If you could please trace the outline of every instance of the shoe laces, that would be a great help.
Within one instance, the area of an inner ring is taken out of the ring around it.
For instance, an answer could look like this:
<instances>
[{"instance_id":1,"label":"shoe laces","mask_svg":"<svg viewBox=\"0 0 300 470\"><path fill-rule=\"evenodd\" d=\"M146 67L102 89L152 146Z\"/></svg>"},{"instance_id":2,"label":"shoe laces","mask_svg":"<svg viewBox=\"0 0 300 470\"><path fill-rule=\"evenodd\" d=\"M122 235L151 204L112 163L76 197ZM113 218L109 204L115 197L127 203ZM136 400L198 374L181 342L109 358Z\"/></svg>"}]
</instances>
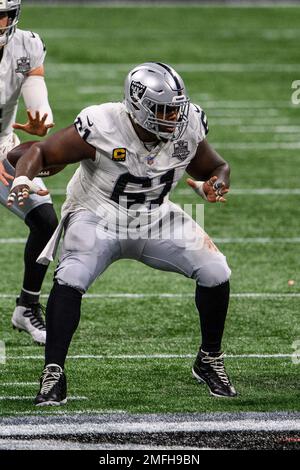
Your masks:
<instances>
[{"instance_id":1,"label":"shoe laces","mask_svg":"<svg viewBox=\"0 0 300 470\"><path fill-rule=\"evenodd\" d=\"M26 310L23 315L27 318L29 318L32 325L39 330L44 331L46 331L46 327L45 322L43 317L45 314L45 307L40 304L41 303L37 303L35 304L31 304Z\"/></svg>"},{"instance_id":2,"label":"shoe laces","mask_svg":"<svg viewBox=\"0 0 300 470\"><path fill-rule=\"evenodd\" d=\"M44 395L48 394L50 390L54 387L60 378L62 373L63 372L59 372L51 371L47 368L45 368L43 372L42 379L42 386L40 392L40 393Z\"/></svg>"},{"instance_id":3,"label":"shoe laces","mask_svg":"<svg viewBox=\"0 0 300 470\"><path fill-rule=\"evenodd\" d=\"M229 379L225 370L224 361L224 353L223 353L218 356L214 357L215 356L206 355L201 358L201 361L206 364L210 365L210 366L217 375L222 382L226 385L230 385L230 383Z\"/></svg>"}]
</instances>

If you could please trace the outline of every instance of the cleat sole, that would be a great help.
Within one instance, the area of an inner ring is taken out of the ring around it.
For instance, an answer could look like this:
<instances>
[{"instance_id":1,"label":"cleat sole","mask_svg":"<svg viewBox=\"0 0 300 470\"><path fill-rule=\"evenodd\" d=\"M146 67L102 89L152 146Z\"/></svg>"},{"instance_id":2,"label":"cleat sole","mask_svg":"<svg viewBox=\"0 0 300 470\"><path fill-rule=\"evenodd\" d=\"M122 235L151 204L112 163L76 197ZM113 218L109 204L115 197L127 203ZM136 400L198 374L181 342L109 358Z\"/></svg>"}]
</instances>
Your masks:
<instances>
[{"instance_id":1,"label":"cleat sole","mask_svg":"<svg viewBox=\"0 0 300 470\"><path fill-rule=\"evenodd\" d=\"M39 407L44 406L58 406L65 405L67 402L67 398L66 398L60 402L48 401L36 404L34 405Z\"/></svg>"},{"instance_id":2,"label":"cleat sole","mask_svg":"<svg viewBox=\"0 0 300 470\"><path fill-rule=\"evenodd\" d=\"M17 325L13 323L12 322L12 326L13 330L17 330L19 332L24 332L28 334L31 337L35 344L37 344L39 346L45 346L45 343L39 341L34 338L33 337L30 332L25 329L20 327Z\"/></svg>"}]
</instances>

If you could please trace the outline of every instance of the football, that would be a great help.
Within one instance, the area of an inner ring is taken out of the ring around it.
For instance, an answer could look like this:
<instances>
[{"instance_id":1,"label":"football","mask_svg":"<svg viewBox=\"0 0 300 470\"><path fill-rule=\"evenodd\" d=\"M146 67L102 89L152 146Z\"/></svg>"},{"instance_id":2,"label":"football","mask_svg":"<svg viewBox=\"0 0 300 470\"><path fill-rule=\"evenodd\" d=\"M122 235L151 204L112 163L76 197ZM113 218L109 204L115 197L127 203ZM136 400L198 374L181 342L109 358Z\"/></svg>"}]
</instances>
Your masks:
<instances>
[{"instance_id":1,"label":"football","mask_svg":"<svg viewBox=\"0 0 300 470\"><path fill-rule=\"evenodd\" d=\"M7 156L7 160L10 162L13 167L15 167L20 157L35 143L40 142L38 141L30 141L22 143L14 148L9 152ZM64 169L66 165L56 165L58 166L54 166L43 168L43 170L36 176L41 177L47 177L52 176L56 174Z\"/></svg>"}]
</instances>

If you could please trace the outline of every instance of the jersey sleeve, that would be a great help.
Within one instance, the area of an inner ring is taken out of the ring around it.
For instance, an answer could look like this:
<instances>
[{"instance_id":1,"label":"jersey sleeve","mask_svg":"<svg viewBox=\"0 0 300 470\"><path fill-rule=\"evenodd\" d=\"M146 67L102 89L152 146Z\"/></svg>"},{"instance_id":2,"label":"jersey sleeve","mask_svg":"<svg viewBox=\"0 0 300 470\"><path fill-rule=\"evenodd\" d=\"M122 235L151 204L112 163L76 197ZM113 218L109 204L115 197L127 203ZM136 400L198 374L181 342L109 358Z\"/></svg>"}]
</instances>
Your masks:
<instances>
[{"instance_id":1,"label":"jersey sleeve","mask_svg":"<svg viewBox=\"0 0 300 470\"><path fill-rule=\"evenodd\" d=\"M207 117L204 111L200 107L200 106L193 104L191 104L193 115L194 124L195 128L197 141L200 142L205 139L209 131Z\"/></svg>"},{"instance_id":2,"label":"jersey sleeve","mask_svg":"<svg viewBox=\"0 0 300 470\"><path fill-rule=\"evenodd\" d=\"M25 47L30 58L30 70L32 70L42 65L43 65L46 53L46 48L44 43L38 34L34 32L28 31L24 31L24 41Z\"/></svg>"},{"instance_id":3,"label":"jersey sleeve","mask_svg":"<svg viewBox=\"0 0 300 470\"><path fill-rule=\"evenodd\" d=\"M101 132L97 123L97 106L91 106L82 110L76 118L74 122L74 125L77 131L82 138L84 140L92 146L97 149L99 142L101 138Z\"/></svg>"}]
</instances>

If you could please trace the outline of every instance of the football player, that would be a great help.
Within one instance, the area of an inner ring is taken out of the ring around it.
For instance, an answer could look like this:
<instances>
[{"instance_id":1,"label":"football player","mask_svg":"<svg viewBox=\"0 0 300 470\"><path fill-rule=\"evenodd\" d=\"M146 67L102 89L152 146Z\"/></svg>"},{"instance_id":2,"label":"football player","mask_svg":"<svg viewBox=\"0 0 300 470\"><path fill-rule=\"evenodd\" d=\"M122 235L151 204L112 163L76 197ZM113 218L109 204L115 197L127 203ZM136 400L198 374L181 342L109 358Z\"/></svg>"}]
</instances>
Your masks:
<instances>
[{"instance_id":1,"label":"football player","mask_svg":"<svg viewBox=\"0 0 300 470\"><path fill-rule=\"evenodd\" d=\"M125 83L124 103L107 103L86 108L77 117L74 124L35 144L21 156L16 166L16 176L8 200L9 205L18 200L21 205L39 189L31 180L44 168L70 163L82 162L69 184L60 226L39 258L40 262L49 262L53 258L62 227L65 233L53 287L48 301L46 318L47 334L45 353L45 366L41 379L40 390L35 400L35 405L58 405L67 402L64 365L69 345L79 322L82 296L93 282L113 262L122 258L131 258L157 269L179 273L196 281L195 301L200 317L202 342L192 370L194 377L200 382L205 382L215 397L235 397L236 393L225 370L221 343L229 299L229 280L231 272L223 255L204 231L187 213L169 201L168 195L186 171L191 177L187 182L199 195L211 202L224 202L229 186L229 166L206 141L207 119L202 109L190 102L182 78L167 64L150 62L139 65L128 74ZM161 236L160 229L169 235Z\"/></svg>"},{"instance_id":2,"label":"football player","mask_svg":"<svg viewBox=\"0 0 300 470\"><path fill-rule=\"evenodd\" d=\"M33 135L44 136L53 125L51 109L48 102L48 96L44 78L44 67L45 47L38 34L17 29L21 5L21 0L0 0L0 202L7 208L6 202L14 176L14 169L6 159L7 153L14 147L20 143L13 129L19 129ZM24 254L25 270L22 290L17 300L17 304L12 317L12 325L19 330L28 332L34 341L41 344L45 344L46 330L39 298L41 287L46 271L46 267L36 263L37 256L51 237L57 225L57 219L50 196L40 197L47 194L44 184L39 180L40 190L32 198L29 204L22 208L16 204L11 206L10 210L24 220L30 231ZM28 122L24 124L15 123L18 103L21 94L24 99L28 116Z\"/></svg>"}]
</instances>

